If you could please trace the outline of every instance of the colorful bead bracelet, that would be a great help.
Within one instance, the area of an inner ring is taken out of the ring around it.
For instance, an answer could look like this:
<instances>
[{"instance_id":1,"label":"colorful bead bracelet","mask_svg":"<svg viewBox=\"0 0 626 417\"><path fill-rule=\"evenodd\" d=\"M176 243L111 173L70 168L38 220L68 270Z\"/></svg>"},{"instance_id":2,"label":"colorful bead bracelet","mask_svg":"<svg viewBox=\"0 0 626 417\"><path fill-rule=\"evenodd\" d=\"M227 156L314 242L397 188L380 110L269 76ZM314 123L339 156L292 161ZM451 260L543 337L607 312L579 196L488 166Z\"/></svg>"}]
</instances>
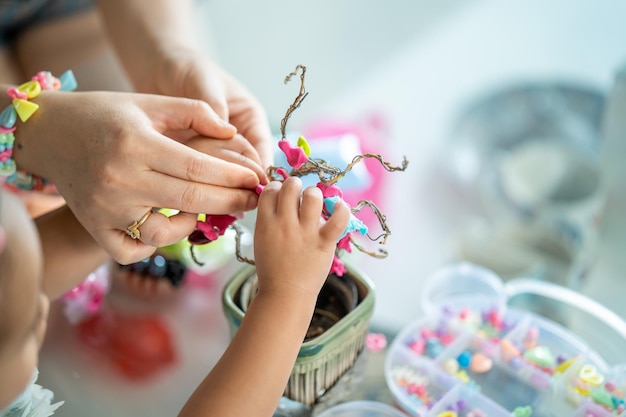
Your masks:
<instances>
[{"instance_id":1,"label":"colorful bead bracelet","mask_svg":"<svg viewBox=\"0 0 626 417\"><path fill-rule=\"evenodd\" d=\"M72 70L68 70L58 78L47 71L38 72L31 80L16 87L8 88L7 93L12 101L0 114L0 177L6 177L6 181L17 188L27 190L42 189L47 183L44 179L29 173L18 171L13 157L13 148L15 140L14 134L18 117L22 122L26 122L38 109L39 105L29 100L38 96L42 90L53 90L72 91L78 86Z\"/></svg>"}]
</instances>

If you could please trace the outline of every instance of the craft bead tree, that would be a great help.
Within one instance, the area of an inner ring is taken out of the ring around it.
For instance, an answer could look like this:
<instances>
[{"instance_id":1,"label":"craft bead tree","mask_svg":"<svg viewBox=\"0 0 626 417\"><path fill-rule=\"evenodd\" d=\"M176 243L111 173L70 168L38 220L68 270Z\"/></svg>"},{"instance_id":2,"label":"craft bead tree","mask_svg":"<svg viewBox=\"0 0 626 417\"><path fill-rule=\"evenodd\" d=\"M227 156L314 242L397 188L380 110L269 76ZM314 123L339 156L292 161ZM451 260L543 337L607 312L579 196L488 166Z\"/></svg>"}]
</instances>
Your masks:
<instances>
[{"instance_id":1,"label":"craft bead tree","mask_svg":"<svg viewBox=\"0 0 626 417\"><path fill-rule=\"evenodd\" d=\"M285 156L290 168L271 166L268 170L268 175L271 180L282 181L291 176L302 177L309 175L317 175L319 180L316 186L322 191L324 203L321 215L325 220L332 214L336 203L343 199L343 194L338 182L358 164L367 158L376 159L387 172L404 171L409 164L405 157L399 166L395 166L384 160L381 155L368 153L356 155L346 167L342 169L312 155L312 150L306 139L300 135L295 146L286 138L286 128L288 120L295 110L299 108L308 93L305 88L306 66L298 65L295 70L285 77L285 84L300 73L300 88L298 94L282 119L280 127L281 138L278 142L278 146ZM337 246L330 272L342 277L346 270L340 256L342 252L352 253L353 248L376 258L385 258L388 253L383 249L371 250L357 241L358 234L384 246L391 232L387 224L386 218L373 201L361 200L351 208L351 216L347 227ZM254 265L254 260L244 256L241 251L241 237L243 230L236 223L237 217L230 215L207 215L197 221L196 230L187 238L191 244L191 255L195 262L202 265L201 261L197 259L193 251L195 245L207 244L218 239L229 228L234 229L236 236L236 256L238 260ZM376 236L372 236L368 231L368 227L356 216L365 208L372 209L379 222L382 231ZM263 186L258 186L257 193L261 194Z\"/></svg>"}]
</instances>

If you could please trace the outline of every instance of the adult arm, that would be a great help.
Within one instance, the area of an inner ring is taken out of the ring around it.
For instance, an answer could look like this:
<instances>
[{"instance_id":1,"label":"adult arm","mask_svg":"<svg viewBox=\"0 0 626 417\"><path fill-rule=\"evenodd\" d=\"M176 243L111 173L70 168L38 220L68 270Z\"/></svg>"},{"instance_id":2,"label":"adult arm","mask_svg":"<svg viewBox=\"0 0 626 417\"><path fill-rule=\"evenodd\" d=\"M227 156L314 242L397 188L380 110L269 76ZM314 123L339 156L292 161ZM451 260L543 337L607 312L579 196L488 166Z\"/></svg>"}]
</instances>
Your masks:
<instances>
[{"instance_id":1,"label":"adult arm","mask_svg":"<svg viewBox=\"0 0 626 417\"><path fill-rule=\"evenodd\" d=\"M195 227L196 213L222 214L245 211L256 207L257 197L254 190L263 171L247 158L248 163L235 163L197 151L166 136L164 132L192 130L204 136L230 138L235 130L223 123L205 102L195 100L133 93L44 91L34 100L41 106L25 124L18 121L13 156L19 169L37 174L52 181L80 222L107 252L120 263L136 262L152 254L156 247L174 243L190 234ZM165 207L183 211L169 218L155 212L141 227L141 239L133 240L123 232L132 222L139 219L152 207ZM243 148L239 157L244 158L247 151ZM235 143L228 139L229 146Z\"/></svg>"},{"instance_id":2,"label":"adult arm","mask_svg":"<svg viewBox=\"0 0 626 417\"><path fill-rule=\"evenodd\" d=\"M231 122L238 130L257 150L261 165L265 168L271 164L273 159L272 137L265 112L256 98L239 82L213 62L203 50L194 27L196 19L193 0L170 1L166 0L100 0L99 6L113 44L130 79L137 91L200 99L208 103L222 119Z\"/></svg>"}]
</instances>

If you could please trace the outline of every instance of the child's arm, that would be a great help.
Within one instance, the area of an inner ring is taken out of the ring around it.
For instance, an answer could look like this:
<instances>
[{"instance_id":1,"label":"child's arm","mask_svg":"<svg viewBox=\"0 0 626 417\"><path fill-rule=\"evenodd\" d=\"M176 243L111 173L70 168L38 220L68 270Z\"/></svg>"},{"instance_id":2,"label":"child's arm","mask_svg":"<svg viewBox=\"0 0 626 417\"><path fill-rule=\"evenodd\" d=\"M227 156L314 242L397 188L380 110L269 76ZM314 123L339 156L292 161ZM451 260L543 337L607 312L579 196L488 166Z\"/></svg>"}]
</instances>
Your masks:
<instances>
[{"instance_id":1,"label":"child's arm","mask_svg":"<svg viewBox=\"0 0 626 417\"><path fill-rule=\"evenodd\" d=\"M42 245L44 260L43 290L50 299L57 298L80 283L88 274L94 270L107 259L106 253L83 227L78 221L66 205L58 209L39 217L35 221L39 231Z\"/></svg>"},{"instance_id":2,"label":"child's arm","mask_svg":"<svg viewBox=\"0 0 626 417\"><path fill-rule=\"evenodd\" d=\"M321 222L322 196L320 190L314 187L306 189L301 198L301 181L296 178L289 178L282 184L274 182L267 185L260 196L254 245L255 259L260 289L248 309L237 333L221 359L193 394L181 412L180 417L197 416L272 416L284 390L312 317L317 297L330 269L337 241L347 225L350 210L344 205L338 205L332 217L325 223Z\"/></svg>"}]
</instances>

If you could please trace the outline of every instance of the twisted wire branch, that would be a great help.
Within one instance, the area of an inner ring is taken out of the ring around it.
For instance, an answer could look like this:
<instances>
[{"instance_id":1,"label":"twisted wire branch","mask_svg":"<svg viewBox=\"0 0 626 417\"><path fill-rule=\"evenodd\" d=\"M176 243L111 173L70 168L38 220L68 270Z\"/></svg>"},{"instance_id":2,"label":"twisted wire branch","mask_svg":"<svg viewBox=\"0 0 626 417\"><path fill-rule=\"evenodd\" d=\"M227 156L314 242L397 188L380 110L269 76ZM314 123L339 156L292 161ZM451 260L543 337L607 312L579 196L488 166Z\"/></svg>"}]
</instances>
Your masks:
<instances>
[{"instance_id":1,"label":"twisted wire branch","mask_svg":"<svg viewBox=\"0 0 626 417\"><path fill-rule=\"evenodd\" d=\"M288 120L291 115L301 104L308 94L305 89L305 79L306 67L302 65L297 65L293 72L292 72L285 77L284 83L286 84L290 81L292 77L297 75L298 71L301 70L300 80L301 80L299 93L292 104L289 107L284 117L281 121L280 128L282 139L286 139L286 127Z\"/></svg>"},{"instance_id":2,"label":"twisted wire branch","mask_svg":"<svg viewBox=\"0 0 626 417\"><path fill-rule=\"evenodd\" d=\"M336 183L344 177L348 173L360 162L364 159L371 158L378 160L382 167L389 172L400 171L405 171L408 165L408 161L405 156L400 166L395 166L384 160L382 156L378 154L367 153L355 156L351 162L342 170L321 160L315 159L310 159L298 169L291 172L291 175L301 177L313 173L317 174L321 182L327 185L332 185Z\"/></svg>"},{"instance_id":3,"label":"twisted wire branch","mask_svg":"<svg viewBox=\"0 0 626 417\"><path fill-rule=\"evenodd\" d=\"M382 229L383 229L383 233L374 238L367 234L368 238L373 241L377 241L381 240L379 243L382 245L386 244L387 239L391 232L386 222L386 217L374 203L368 200L360 200L356 206L352 208L352 212L356 213L361 211L363 207L369 207L373 211L377 218Z\"/></svg>"},{"instance_id":4,"label":"twisted wire branch","mask_svg":"<svg viewBox=\"0 0 626 417\"><path fill-rule=\"evenodd\" d=\"M236 246L235 251L236 258L239 262L243 262L247 263L251 265L255 265L255 261L246 257L242 254L241 247L241 238L243 234L243 230L240 226L235 223L231 223L230 227L235 230L236 235L235 236L235 242Z\"/></svg>"}]
</instances>

